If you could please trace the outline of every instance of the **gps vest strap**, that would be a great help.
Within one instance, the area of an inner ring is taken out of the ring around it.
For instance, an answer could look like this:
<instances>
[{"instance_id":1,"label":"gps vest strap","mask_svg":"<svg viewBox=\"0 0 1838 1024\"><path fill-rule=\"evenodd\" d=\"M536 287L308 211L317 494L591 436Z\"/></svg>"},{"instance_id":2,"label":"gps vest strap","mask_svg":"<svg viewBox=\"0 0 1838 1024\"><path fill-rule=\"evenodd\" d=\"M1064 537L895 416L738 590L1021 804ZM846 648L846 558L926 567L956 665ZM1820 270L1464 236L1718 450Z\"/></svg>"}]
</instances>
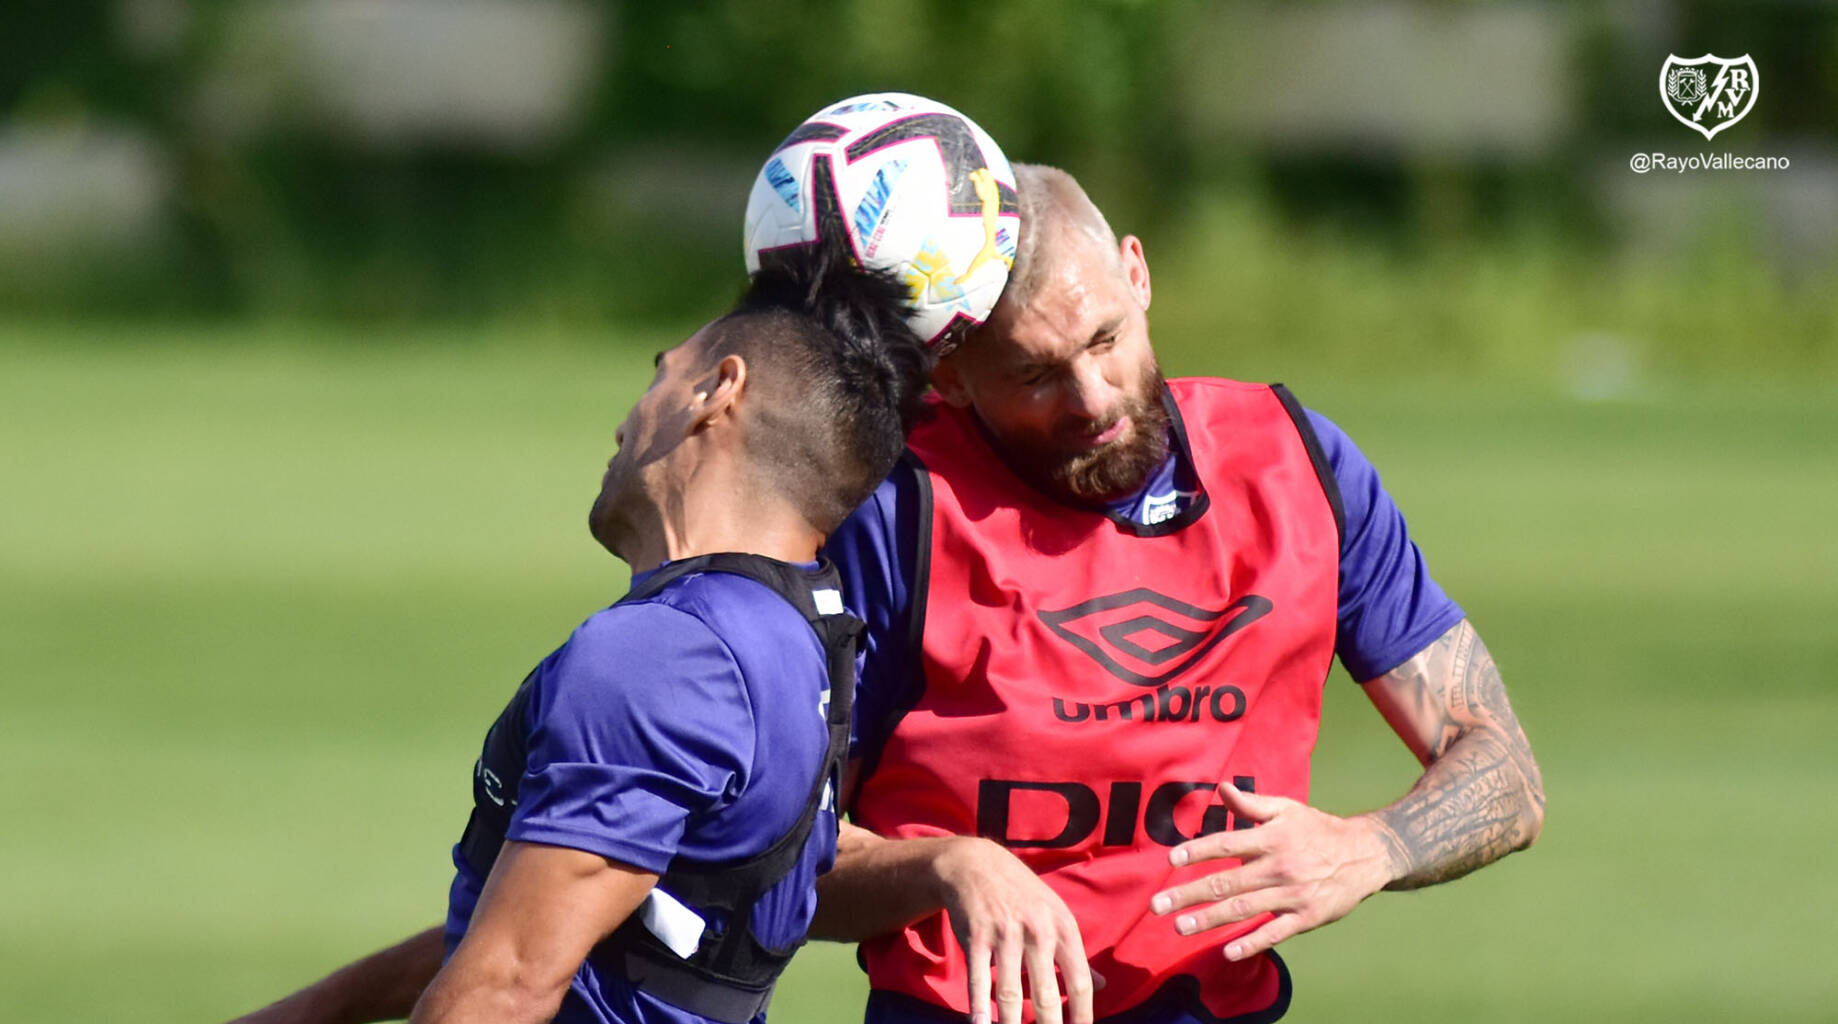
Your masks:
<instances>
[{"instance_id":1,"label":"gps vest strap","mask_svg":"<svg viewBox=\"0 0 1838 1024\"><path fill-rule=\"evenodd\" d=\"M777 593L805 617L826 651L830 693L826 720L828 743L825 757L796 824L761 853L741 860L702 862L678 856L660 878L658 886L699 911L716 913L725 923L723 930L705 929L698 950L685 960L666 946L634 914L591 952L588 960L607 973L624 977L657 998L702 1017L731 1024L743 1024L765 1009L777 978L802 941L783 949L768 949L757 940L750 926L754 903L798 864L826 793L835 793L848 746L854 685L855 651L863 623L848 614L820 611L815 593L821 589L839 589L834 569L825 561L816 573L761 556L719 552L676 562L659 569L619 602L648 599L682 576L700 572L723 572L750 578ZM515 805L515 785L528 758L524 724L530 681L527 677L487 736L474 781L475 807L459 846L461 854L481 878L488 875L506 835Z\"/></svg>"}]
</instances>

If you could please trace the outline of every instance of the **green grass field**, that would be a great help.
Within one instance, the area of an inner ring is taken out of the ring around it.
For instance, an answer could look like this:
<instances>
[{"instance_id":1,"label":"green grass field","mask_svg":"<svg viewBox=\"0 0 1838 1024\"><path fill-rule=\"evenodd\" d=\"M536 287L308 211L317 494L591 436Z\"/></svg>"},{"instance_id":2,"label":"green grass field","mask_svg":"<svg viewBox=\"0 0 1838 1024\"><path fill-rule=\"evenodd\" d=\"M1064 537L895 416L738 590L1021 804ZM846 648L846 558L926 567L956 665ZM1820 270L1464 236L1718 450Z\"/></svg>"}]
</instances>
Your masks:
<instances>
[{"instance_id":1,"label":"green grass field","mask_svg":"<svg viewBox=\"0 0 1838 1024\"><path fill-rule=\"evenodd\" d=\"M439 918L479 738L526 668L623 589L625 570L590 541L583 520L623 411L645 381L657 339L447 337L428 331L385 347L307 332L172 331L151 341L121 330L0 327L0 742L0 1017L10 1022L207 1021L229 1017ZM1463 602L1496 653L1545 769L1550 811L1540 846L1463 882L1419 894L1378 896L1342 923L1289 943L1296 1021L1829 1020L1838 1010L1838 875L1827 863L1838 834L1838 698L1828 673L1838 661L1838 405L1829 384L1655 385L1617 402L1579 402L1539 383L1347 379L1290 370L1289 383L1361 441L1404 506L1440 580ZM1316 803L1349 812L1391 799L1414 778L1414 763L1343 676L1334 677L1317 762ZM783 1024L857 1021L862 982L847 949L813 946L783 985L773 1016ZM1186 351L1170 370L1231 373Z\"/></svg>"}]
</instances>

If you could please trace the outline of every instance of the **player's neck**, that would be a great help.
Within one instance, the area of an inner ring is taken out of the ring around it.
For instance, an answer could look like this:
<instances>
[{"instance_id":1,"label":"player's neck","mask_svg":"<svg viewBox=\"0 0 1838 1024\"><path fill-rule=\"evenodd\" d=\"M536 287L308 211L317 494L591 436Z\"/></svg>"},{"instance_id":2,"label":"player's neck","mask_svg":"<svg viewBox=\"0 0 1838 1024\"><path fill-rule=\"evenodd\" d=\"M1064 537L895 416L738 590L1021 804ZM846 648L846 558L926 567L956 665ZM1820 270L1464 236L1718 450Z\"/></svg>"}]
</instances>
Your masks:
<instances>
[{"instance_id":1,"label":"player's neck","mask_svg":"<svg viewBox=\"0 0 1838 1024\"><path fill-rule=\"evenodd\" d=\"M713 479L664 500L644 537L636 538L630 563L635 573L653 569L664 563L719 552L755 553L789 563L814 561L824 538L778 496L762 494L757 488L727 485Z\"/></svg>"}]
</instances>

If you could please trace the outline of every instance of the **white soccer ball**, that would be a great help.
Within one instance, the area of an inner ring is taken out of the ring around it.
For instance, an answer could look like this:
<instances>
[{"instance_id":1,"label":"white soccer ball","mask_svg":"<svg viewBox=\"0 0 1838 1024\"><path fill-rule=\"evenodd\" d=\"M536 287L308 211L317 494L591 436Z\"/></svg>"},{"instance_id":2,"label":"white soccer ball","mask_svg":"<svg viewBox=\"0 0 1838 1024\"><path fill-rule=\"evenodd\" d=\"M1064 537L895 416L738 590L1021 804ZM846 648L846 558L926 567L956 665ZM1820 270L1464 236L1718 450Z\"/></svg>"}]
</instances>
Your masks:
<instances>
[{"instance_id":1,"label":"white soccer ball","mask_svg":"<svg viewBox=\"0 0 1838 1024\"><path fill-rule=\"evenodd\" d=\"M932 345L957 337L985 320L1003 289L1014 258L1020 225L1013 169L992 138L968 118L942 103L907 93L880 93L853 97L824 108L796 128L769 157L751 189L745 223L744 248L749 274L787 250L838 235L846 241L858 264L893 272L907 284L910 310L907 322Z\"/></svg>"}]
</instances>

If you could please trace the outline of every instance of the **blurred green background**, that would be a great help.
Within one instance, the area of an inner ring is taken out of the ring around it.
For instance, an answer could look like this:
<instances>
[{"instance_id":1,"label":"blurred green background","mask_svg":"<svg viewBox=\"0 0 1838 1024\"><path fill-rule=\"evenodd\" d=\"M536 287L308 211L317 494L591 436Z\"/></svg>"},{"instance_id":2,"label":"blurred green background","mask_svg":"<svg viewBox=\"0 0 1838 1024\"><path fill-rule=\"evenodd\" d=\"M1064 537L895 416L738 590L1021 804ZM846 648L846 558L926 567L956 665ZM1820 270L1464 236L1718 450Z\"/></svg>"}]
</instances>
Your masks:
<instances>
[{"instance_id":1,"label":"blurred green background","mask_svg":"<svg viewBox=\"0 0 1838 1024\"><path fill-rule=\"evenodd\" d=\"M1838 471L1838 10L1812 3L1376 4L734 2L600 5L502 0L140 0L23 2L0 9L0 763L0 1015L10 1021L224 1019L439 918L479 737L527 667L623 589L626 572L588 539L583 523L617 424L648 377L650 356L722 308L740 285L739 224L752 172L790 126L837 97L890 87L932 94L977 118L1015 158L1060 164L1081 177L1118 227L1142 234L1155 274L1154 334L1168 371L1284 380L1352 433L1384 473L1438 575L1488 636L1545 768L1551 812L1537 848L1451 887L1373 899L1345 921L1290 943L1295 1020L1830 1020L1838 879L1819 866L1838 837L1838 705L1822 672L1838 658L1838 541L1829 525ZM1414 778L1414 762L1337 673L1317 757L1316 803L1346 813L1390 800ZM1708 144L1663 111L1654 84L1666 55L1753 55L1764 86L1751 114ZM818 946L801 956L773 1011L781 1023L855 1021L862 983L846 949ZM1789 157L1787 171L1634 174L1634 152Z\"/></svg>"}]
</instances>

